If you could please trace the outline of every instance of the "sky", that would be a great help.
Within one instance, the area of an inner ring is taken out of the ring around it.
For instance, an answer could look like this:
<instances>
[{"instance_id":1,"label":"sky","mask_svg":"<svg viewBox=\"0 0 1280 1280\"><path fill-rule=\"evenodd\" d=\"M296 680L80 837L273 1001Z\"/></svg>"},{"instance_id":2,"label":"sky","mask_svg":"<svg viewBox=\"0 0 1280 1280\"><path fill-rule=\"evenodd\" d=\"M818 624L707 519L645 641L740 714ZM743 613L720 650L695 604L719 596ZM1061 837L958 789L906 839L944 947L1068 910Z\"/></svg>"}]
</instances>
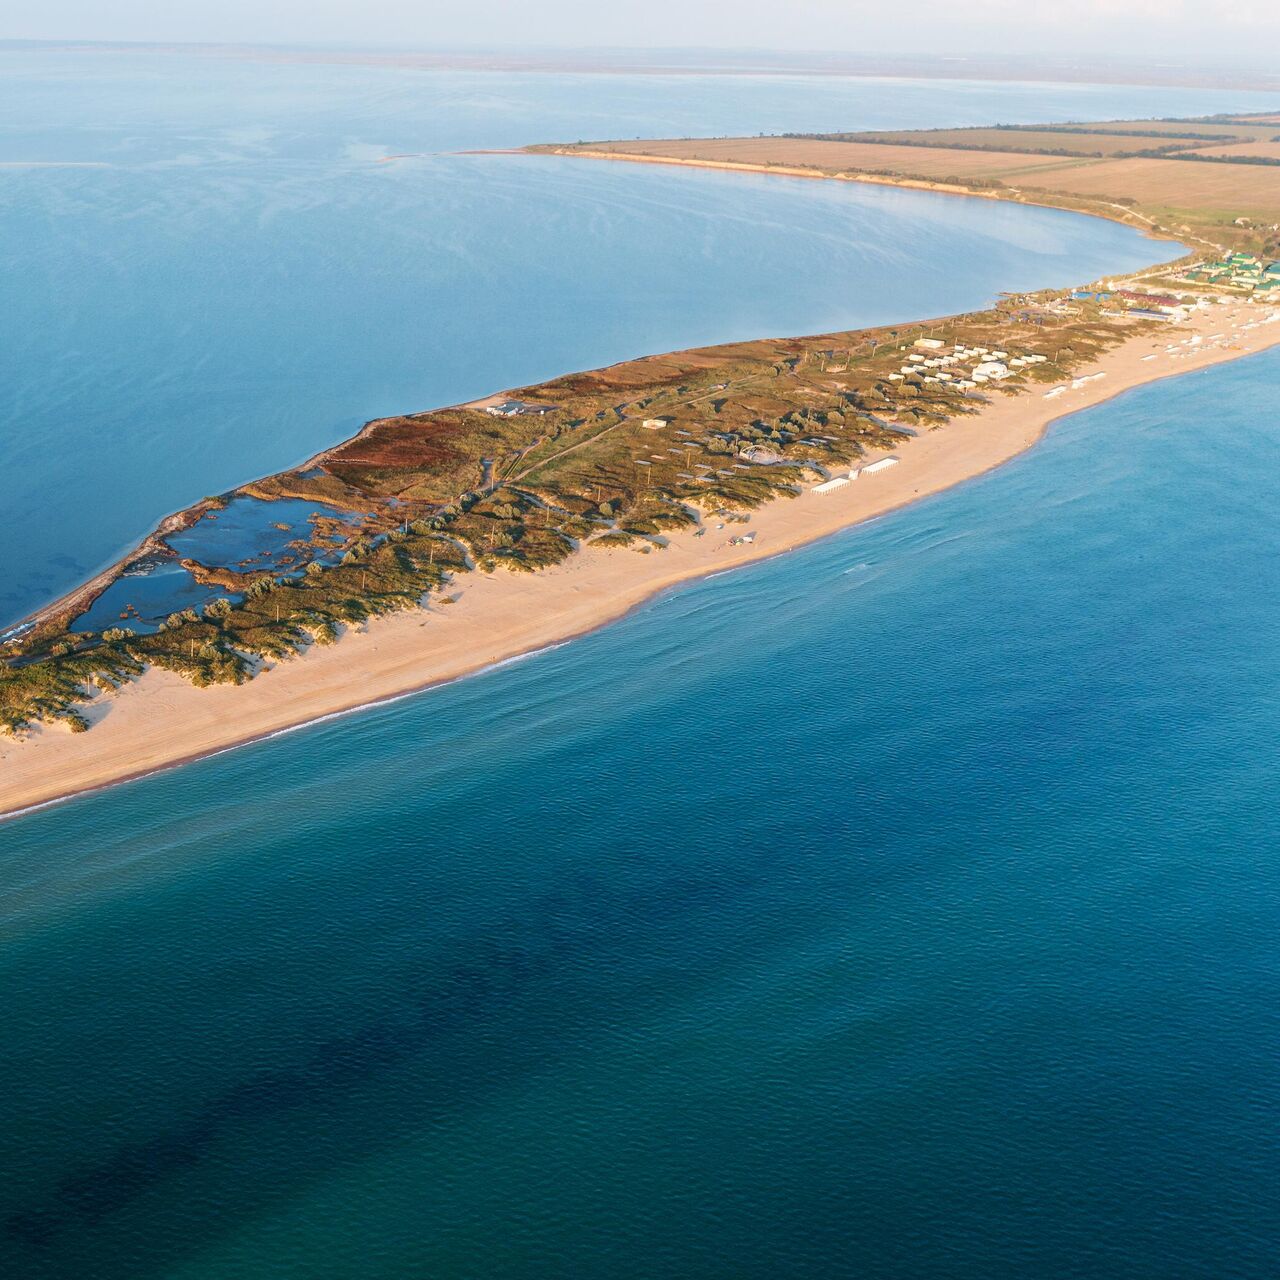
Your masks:
<instances>
[{"instance_id":1,"label":"sky","mask_svg":"<svg viewBox=\"0 0 1280 1280\"><path fill-rule=\"evenodd\" d=\"M1093 55L1188 64L1262 64L1280 39L1280 5L1273 0L910 0L898 4L861 0L42 0L30 5L11 4L0 22L0 39L322 43L428 50L467 47L693 47L860 53Z\"/></svg>"}]
</instances>

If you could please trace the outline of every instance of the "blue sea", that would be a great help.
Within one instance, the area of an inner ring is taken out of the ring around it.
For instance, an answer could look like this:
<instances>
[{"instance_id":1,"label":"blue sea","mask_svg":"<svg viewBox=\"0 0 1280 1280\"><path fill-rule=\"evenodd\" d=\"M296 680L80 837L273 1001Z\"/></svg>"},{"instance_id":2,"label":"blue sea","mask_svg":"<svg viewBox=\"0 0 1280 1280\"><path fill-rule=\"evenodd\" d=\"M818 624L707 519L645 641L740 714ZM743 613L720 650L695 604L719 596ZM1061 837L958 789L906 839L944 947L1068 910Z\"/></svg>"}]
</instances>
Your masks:
<instances>
[{"instance_id":1,"label":"blue sea","mask_svg":"<svg viewBox=\"0 0 1280 1280\"><path fill-rule=\"evenodd\" d=\"M1274 352L1132 392L1058 424L1036 450L960 488L786 556L683 587L591 636L451 685L0 824L0 1273L31 1278L502 1277L1271 1278L1280 1220L1280 965L1275 764L1280 748L1280 425ZM1153 247L1124 229L1056 213L783 181L469 155L369 167L368 153L507 145L544 137L1027 120L1261 107L1248 96L1080 87L678 77L510 77L31 53L5 56L3 159L112 159L111 169L0 169L5 285L0 592L17 613L110 556L170 507L316 450L373 412L420 407L609 358L691 342L938 313L1022 284L1081 279L1151 259Z\"/></svg>"}]
</instances>

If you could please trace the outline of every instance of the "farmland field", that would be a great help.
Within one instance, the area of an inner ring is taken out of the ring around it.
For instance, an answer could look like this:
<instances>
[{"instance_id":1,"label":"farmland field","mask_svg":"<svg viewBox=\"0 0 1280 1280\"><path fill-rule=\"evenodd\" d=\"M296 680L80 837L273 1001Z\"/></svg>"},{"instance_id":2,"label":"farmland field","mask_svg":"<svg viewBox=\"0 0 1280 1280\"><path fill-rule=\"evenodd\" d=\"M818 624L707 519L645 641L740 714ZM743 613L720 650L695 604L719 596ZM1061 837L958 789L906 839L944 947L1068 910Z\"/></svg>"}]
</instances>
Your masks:
<instances>
[{"instance_id":1,"label":"farmland field","mask_svg":"<svg viewBox=\"0 0 1280 1280\"><path fill-rule=\"evenodd\" d=\"M1275 123L1256 119L1244 123L1213 121L1182 120L1178 121L1154 120L1112 121L1090 127L1140 131L1145 134L1156 135L1208 135L1257 140L1266 140L1275 135Z\"/></svg>"},{"instance_id":2,"label":"farmland field","mask_svg":"<svg viewBox=\"0 0 1280 1280\"><path fill-rule=\"evenodd\" d=\"M1196 154L1215 156L1232 159L1254 157L1280 160L1280 141L1273 142L1260 142L1237 144L1224 147L1211 147L1196 150Z\"/></svg>"},{"instance_id":3,"label":"farmland field","mask_svg":"<svg viewBox=\"0 0 1280 1280\"><path fill-rule=\"evenodd\" d=\"M1016 152L993 152L783 137L694 140L642 140L604 143L611 152L705 161L810 167L828 172L851 170L881 170L940 179L950 176L965 178L997 177L1009 171L1025 172L1062 165L1064 157L1038 157Z\"/></svg>"},{"instance_id":4,"label":"farmland field","mask_svg":"<svg viewBox=\"0 0 1280 1280\"><path fill-rule=\"evenodd\" d=\"M1130 206L1134 220L1184 233L1199 228L1212 233L1215 245L1243 247L1262 236L1254 250L1272 252L1277 242L1274 225L1280 221L1280 165L1195 162L1193 155L1243 161L1280 158L1280 118L1235 123L1229 120L1119 120L1078 127L982 128L704 139L618 141L551 148L568 154L583 148L697 163L730 163L811 169L818 173L861 173L965 187L985 193L996 187L1012 199L1034 198L1075 208L1090 206L1113 217L1116 204ZM1190 139L1185 151L1169 158L1124 154L1177 141L1179 133L1211 134L1222 141ZM1055 155L1035 148L1080 148L1080 154Z\"/></svg>"},{"instance_id":5,"label":"farmland field","mask_svg":"<svg viewBox=\"0 0 1280 1280\"><path fill-rule=\"evenodd\" d=\"M918 145L927 142L942 148L998 149L1008 152L1068 151L1086 157L1101 155L1128 154L1148 148L1163 146L1183 146L1190 148L1205 144L1201 141L1158 135L1139 137L1114 134L1044 130L990 128L848 135L850 142L864 143Z\"/></svg>"},{"instance_id":6,"label":"farmland field","mask_svg":"<svg viewBox=\"0 0 1280 1280\"><path fill-rule=\"evenodd\" d=\"M1216 164L1154 159L1123 159L1061 168L1046 176L1045 189L1080 195L1135 200L1149 209L1211 214L1264 215L1272 219L1280 208L1280 167Z\"/></svg>"}]
</instances>

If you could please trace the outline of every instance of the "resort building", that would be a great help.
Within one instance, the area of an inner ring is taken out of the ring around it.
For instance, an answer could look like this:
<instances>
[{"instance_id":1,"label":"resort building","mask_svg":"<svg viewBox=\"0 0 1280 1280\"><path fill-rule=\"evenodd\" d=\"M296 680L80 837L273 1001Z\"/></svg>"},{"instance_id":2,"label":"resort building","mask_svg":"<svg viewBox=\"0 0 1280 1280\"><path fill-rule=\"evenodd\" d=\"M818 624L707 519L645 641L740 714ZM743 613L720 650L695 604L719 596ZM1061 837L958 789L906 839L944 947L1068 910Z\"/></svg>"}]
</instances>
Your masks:
<instances>
[{"instance_id":1,"label":"resort building","mask_svg":"<svg viewBox=\"0 0 1280 1280\"><path fill-rule=\"evenodd\" d=\"M1280 262L1267 262L1253 255L1235 252L1218 261L1197 265L1184 273L1181 279L1192 283L1239 290L1252 294L1272 295L1280 278Z\"/></svg>"}]
</instances>

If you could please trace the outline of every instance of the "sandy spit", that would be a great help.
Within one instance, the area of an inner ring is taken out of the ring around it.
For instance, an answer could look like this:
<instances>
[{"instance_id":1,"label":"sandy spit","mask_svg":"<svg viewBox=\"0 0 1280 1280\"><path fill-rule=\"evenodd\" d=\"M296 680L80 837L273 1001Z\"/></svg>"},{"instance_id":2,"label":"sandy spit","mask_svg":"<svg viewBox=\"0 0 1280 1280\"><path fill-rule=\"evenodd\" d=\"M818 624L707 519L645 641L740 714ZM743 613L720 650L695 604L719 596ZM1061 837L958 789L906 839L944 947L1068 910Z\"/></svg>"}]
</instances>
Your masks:
<instances>
[{"instance_id":1,"label":"sandy spit","mask_svg":"<svg viewBox=\"0 0 1280 1280\"><path fill-rule=\"evenodd\" d=\"M981 413L904 442L895 452L899 464L821 496L809 490L797 499L778 501L752 515L749 525L706 523L704 537L687 530L671 536L668 548L645 555L631 549L583 550L561 566L535 574L462 575L454 584L458 602L378 619L334 643L273 667L244 686L198 689L174 674L153 669L115 694L100 694L86 709L93 726L89 733L73 734L61 726L42 727L23 740L0 739L0 816L7 816L72 795L135 778L319 719L459 678L493 664L584 634L624 615L654 594L681 582L782 553L982 474L1033 446L1053 421L1144 383L1247 355L1280 342L1280 323L1258 323L1267 315L1260 306L1222 304L1154 334L1137 335L1102 358L1090 373L1102 374L1048 399L1038 386L1017 397L996 397ZM730 537L752 531L754 542L732 547Z\"/></svg>"}]
</instances>

